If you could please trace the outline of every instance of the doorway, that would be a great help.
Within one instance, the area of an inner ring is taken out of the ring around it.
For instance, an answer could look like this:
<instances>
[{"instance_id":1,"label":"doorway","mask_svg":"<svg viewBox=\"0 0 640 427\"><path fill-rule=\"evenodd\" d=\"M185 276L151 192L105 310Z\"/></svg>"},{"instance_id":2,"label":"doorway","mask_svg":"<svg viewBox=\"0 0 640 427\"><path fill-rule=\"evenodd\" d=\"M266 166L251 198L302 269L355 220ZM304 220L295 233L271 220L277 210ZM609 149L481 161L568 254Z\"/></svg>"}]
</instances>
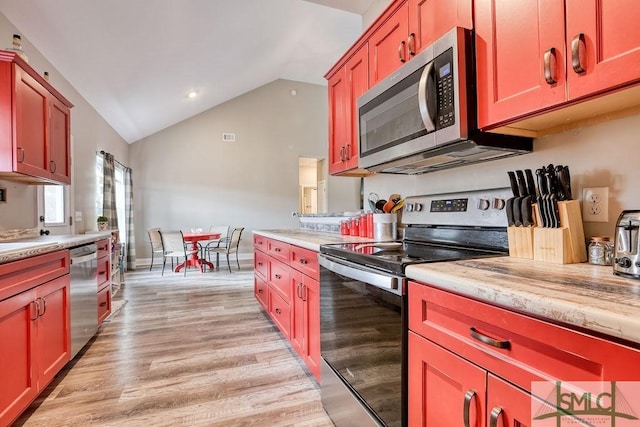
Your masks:
<instances>
[{"instance_id":1,"label":"doorway","mask_svg":"<svg viewBox=\"0 0 640 427\"><path fill-rule=\"evenodd\" d=\"M299 203L298 212L302 214L314 214L326 212L327 201L326 186L326 179L324 176L324 160L311 157L299 157Z\"/></svg>"}]
</instances>

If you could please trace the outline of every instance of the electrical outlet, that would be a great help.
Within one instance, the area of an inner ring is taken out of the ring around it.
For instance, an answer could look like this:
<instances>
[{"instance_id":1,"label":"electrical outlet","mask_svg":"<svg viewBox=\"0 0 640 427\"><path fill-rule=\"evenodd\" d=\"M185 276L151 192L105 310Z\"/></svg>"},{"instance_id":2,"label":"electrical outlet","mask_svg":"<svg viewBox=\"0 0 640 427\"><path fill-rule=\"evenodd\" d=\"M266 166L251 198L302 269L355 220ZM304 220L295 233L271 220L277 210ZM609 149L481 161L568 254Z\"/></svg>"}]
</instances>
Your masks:
<instances>
[{"instance_id":1,"label":"electrical outlet","mask_svg":"<svg viewBox=\"0 0 640 427\"><path fill-rule=\"evenodd\" d=\"M584 222L608 222L608 187L593 187L591 188L583 188L582 215Z\"/></svg>"}]
</instances>

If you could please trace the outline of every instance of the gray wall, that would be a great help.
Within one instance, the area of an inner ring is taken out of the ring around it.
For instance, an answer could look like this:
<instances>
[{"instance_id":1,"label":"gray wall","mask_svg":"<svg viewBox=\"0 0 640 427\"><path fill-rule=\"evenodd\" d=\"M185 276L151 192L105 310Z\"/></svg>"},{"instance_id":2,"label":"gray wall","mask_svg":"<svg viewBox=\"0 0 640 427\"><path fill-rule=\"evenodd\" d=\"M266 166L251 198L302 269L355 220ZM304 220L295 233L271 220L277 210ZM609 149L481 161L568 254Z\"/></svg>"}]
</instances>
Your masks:
<instances>
[{"instance_id":1,"label":"gray wall","mask_svg":"<svg viewBox=\"0 0 640 427\"><path fill-rule=\"evenodd\" d=\"M252 252L252 229L298 228L299 222L290 213L299 211L298 193L299 179L298 160L299 156L324 158L327 154L328 124L327 87L284 80L277 80L135 143L130 146L130 158L134 174L137 253L139 258L150 258L149 245L142 245L146 240L146 228L155 227L179 229L204 228L219 224L246 227L240 251L246 255ZM356 178L329 177L329 189L328 212L359 209L360 180ZM236 142L222 142L222 132L236 133ZM297 95L290 95L293 88Z\"/></svg>"},{"instance_id":2,"label":"gray wall","mask_svg":"<svg viewBox=\"0 0 640 427\"><path fill-rule=\"evenodd\" d=\"M74 104L71 114L72 158L72 192L71 197L72 211L82 211L83 221L75 224L75 232L80 233L96 229L95 216L95 196L96 192L95 157L97 151L103 150L113 153L117 159L126 164L128 160L128 146L125 142L58 72L30 43L27 35L22 33L0 12L0 46L9 46L14 33L21 34L23 47L29 58L29 64L40 73L48 71L50 75L50 83L61 93ZM9 203L0 204L0 230L34 228L38 226L36 215L36 186L10 182L0 181L0 186L8 188Z\"/></svg>"}]
</instances>

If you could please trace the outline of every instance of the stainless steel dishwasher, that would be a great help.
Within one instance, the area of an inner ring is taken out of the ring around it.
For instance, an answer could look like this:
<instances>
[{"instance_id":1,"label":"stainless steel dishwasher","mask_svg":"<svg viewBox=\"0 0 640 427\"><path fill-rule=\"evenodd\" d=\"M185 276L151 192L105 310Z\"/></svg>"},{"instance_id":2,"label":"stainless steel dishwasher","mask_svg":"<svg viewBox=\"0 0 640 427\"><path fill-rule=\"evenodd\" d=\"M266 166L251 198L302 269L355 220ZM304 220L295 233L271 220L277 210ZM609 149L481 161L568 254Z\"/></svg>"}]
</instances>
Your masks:
<instances>
[{"instance_id":1,"label":"stainless steel dishwasher","mask_svg":"<svg viewBox=\"0 0 640 427\"><path fill-rule=\"evenodd\" d=\"M93 336L97 331L98 326L97 303L97 247L95 243L90 243L70 248L71 270L70 302L71 320L71 357L74 358L77 354Z\"/></svg>"}]
</instances>

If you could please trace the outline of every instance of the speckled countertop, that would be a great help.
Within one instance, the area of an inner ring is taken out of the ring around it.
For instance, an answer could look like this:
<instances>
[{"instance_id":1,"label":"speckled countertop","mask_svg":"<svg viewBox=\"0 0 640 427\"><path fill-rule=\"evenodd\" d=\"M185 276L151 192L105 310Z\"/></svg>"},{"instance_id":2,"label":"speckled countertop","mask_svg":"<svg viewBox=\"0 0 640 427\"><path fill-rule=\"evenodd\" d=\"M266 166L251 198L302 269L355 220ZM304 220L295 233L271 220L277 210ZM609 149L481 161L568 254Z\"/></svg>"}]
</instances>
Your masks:
<instances>
[{"instance_id":1,"label":"speckled countertop","mask_svg":"<svg viewBox=\"0 0 640 427\"><path fill-rule=\"evenodd\" d=\"M613 274L610 266L596 266L585 263L560 265L506 257L491 258L407 266L406 273L408 278L480 300L555 321L577 326L640 344L640 280L622 278Z\"/></svg>"},{"instance_id":2,"label":"speckled countertop","mask_svg":"<svg viewBox=\"0 0 640 427\"><path fill-rule=\"evenodd\" d=\"M108 231L103 233L98 233L54 236L22 237L15 239L9 239L0 241L0 264L9 262L61 249L65 249L76 246L97 241L111 236Z\"/></svg>"},{"instance_id":3,"label":"speckled countertop","mask_svg":"<svg viewBox=\"0 0 640 427\"><path fill-rule=\"evenodd\" d=\"M345 236L335 233L324 232L298 229L278 229L274 230L254 230L253 233L262 236L278 240L301 247L319 252L320 245L325 244L331 244L348 243L352 242L357 243L374 241L370 238L351 236Z\"/></svg>"}]
</instances>

